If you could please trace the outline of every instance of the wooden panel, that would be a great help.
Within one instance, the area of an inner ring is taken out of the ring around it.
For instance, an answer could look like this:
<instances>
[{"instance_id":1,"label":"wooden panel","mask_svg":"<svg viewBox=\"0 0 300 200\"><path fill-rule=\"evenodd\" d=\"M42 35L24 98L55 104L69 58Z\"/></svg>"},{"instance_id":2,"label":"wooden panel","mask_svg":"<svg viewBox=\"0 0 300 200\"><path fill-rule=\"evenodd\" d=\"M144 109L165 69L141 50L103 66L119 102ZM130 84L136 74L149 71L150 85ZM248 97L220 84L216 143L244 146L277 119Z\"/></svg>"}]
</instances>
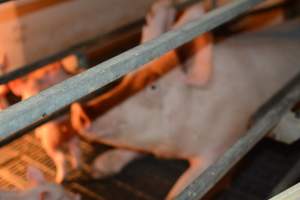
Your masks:
<instances>
[{"instance_id":1,"label":"wooden panel","mask_svg":"<svg viewBox=\"0 0 300 200\"><path fill-rule=\"evenodd\" d=\"M299 200L300 198L300 183L299 183L285 191L280 194L276 196L269 200Z\"/></svg>"},{"instance_id":2,"label":"wooden panel","mask_svg":"<svg viewBox=\"0 0 300 200\"><path fill-rule=\"evenodd\" d=\"M133 22L143 17L151 4L152 0L66 0L61 1L37 0L20 0L6 3L0 5L0 55L4 53L7 57L7 63L11 70L23 65L31 63L42 58L53 54L101 34L105 34L117 28Z\"/></svg>"}]
</instances>

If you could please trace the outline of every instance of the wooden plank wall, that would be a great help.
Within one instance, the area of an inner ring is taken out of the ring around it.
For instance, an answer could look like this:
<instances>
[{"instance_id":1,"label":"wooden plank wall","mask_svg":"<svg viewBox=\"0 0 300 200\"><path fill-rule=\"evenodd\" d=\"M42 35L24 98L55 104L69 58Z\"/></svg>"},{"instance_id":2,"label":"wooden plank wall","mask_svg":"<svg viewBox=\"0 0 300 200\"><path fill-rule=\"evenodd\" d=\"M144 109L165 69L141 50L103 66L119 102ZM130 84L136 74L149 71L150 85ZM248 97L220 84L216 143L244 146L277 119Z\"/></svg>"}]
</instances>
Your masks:
<instances>
[{"instance_id":1,"label":"wooden plank wall","mask_svg":"<svg viewBox=\"0 0 300 200\"><path fill-rule=\"evenodd\" d=\"M9 67L9 71L19 67L33 62L68 48L79 43L92 38L101 34L105 34L117 28L133 22L143 17L149 8L153 0L18 0L0 4L0 57L6 55L6 62Z\"/></svg>"}]
</instances>

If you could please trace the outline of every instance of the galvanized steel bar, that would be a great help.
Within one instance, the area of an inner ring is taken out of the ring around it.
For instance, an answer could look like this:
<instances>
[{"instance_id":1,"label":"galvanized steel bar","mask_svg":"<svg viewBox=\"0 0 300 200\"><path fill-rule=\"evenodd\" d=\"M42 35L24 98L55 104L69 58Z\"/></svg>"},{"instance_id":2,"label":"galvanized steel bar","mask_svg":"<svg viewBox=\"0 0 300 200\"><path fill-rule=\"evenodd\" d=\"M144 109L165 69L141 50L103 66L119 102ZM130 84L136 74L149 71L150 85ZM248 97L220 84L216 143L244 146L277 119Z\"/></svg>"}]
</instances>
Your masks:
<instances>
[{"instance_id":1,"label":"galvanized steel bar","mask_svg":"<svg viewBox=\"0 0 300 200\"><path fill-rule=\"evenodd\" d=\"M225 173L229 171L233 165L237 163L256 143L263 138L266 133L276 126L276 125L284 114L296 103L300 100L300 73L294 79L279 92L259 110L255 123L240 140L233 145L218 161L211 166L202 174L177 197L176 200L199 200L223 177Z\"/></svg>"},{"instance_id":2,"label":"galvanized steel bar","mask_svg":"<svg viewBox=\"0 0 300 200\"><path fill-rule=\"evenodd\" d=\"M199 19L189 23L178 29L169 32L162 35L158 38L138 46L92 68L48 89L43 91L37 95L14 105L0 112L0 137L3 139L9 137L34 123L38 122L52 113L64 107L94 91L119 78L127 73L136 69L140 66L165 53L191 40L197 36L214 28L232 19L264 0L237 0L232 3L211 12Z\"/></svg>"},{"instance_id":3,"label":"galvanized steel bar","mask_svg":"<svg viewBox=\"0 0 300 200\"><path fill-rule=\"evenodd\" d=\"M96 43L100 43L113 35L124 33L124 32L134 28L142 28L143 24L145 24L145 19L141 18L127 25L121 27L113 31L103 35L104 34L99 34L99 35L89 40L82 42L71 47L67 49L49 56L48 57L37 61L30 64L25 65L12 71L7 73L0 76L0 84L5 84L12 80L14 80L27 74L39 69L52 62L54 62L67 56L71 54L79 55L83 55L85 51L85 49L87 49L91 46L95 45ZM179 11L187 7L200 1L201 0L183 0L178 3L174 4L175 9Z\"/></svg>"}]
</instances>

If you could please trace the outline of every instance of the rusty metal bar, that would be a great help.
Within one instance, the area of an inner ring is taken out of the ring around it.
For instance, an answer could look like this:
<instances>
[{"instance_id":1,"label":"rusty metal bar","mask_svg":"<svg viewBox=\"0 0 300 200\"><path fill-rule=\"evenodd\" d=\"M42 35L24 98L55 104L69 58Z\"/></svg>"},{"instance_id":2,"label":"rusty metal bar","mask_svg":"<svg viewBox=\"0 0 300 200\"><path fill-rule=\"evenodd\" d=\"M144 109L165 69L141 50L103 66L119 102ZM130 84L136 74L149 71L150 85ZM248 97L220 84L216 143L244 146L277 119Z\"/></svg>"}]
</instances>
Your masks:
<instances>
[{"instance_id":1,"label":"rusty metal bar","mask_svg":"<svg viewBox=\"0 0 300 200\"><path fill-rule=\"evenodd\" d=\"M142 65L167 52L191 40L197 36L214 28L232 19L264 0L238 0L223 7L215 10L202 17L201 19L195 20L177 29L171 31L162 35L158 38L138 46L92 68L65 81L39 93L39 94L12 106L7 109L0 112L0 136L3 140L13 136L23 129L30 126L32 124L37 123L58 110L87 95L115 80L119 78L127 73L136 69Z\"/></svg>"},{"instance_id":2,"label":"rusty metal bar","mask_svg":"<svg viewBox=\"0 0 300 200\"><path fill-rule=\"evenodd\" d=\"M211 166L202 174L177 197L176 200L197 200L202 198L231 168L235 164L260 140L263 138L266 133L274 127L280 120L283 115L296 103L300 100L300 73L290 82L264 105L259 110L255 123L240 140L233 145L218 161Z\"/></svg>"}]
</instances>

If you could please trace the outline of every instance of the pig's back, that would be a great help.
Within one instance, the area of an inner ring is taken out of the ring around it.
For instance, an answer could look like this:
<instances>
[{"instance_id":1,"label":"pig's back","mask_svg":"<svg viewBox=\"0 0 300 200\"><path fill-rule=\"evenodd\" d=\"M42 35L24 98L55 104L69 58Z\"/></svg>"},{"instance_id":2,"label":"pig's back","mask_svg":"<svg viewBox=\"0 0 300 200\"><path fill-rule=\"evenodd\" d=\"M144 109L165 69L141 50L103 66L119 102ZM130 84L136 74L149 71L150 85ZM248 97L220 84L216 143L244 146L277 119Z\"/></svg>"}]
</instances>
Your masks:
<instances>
[{"instance_id":1,"label":"pig's back","mask_svg":"<svg viewBox=\"0 0 300 200\"><path fill-rule=\"evenodd\" d=\"M181 79L182 75L180 68L175 69L166 75L156 83L125 102L94 122L91 131L100 140L118 146L125 146L140 149L161 155L185 157L201 153L208 153L212 151L222 152L234 142L244 132L251 114L299 71L297 60L300 55L300 37L292 37L288 34L279 34L277 29L263 33L252 33L239 36L220 43L214 47L214 73L213 78L208 87L200 89L187 86Z\"/></svg>"}]
</instances>

